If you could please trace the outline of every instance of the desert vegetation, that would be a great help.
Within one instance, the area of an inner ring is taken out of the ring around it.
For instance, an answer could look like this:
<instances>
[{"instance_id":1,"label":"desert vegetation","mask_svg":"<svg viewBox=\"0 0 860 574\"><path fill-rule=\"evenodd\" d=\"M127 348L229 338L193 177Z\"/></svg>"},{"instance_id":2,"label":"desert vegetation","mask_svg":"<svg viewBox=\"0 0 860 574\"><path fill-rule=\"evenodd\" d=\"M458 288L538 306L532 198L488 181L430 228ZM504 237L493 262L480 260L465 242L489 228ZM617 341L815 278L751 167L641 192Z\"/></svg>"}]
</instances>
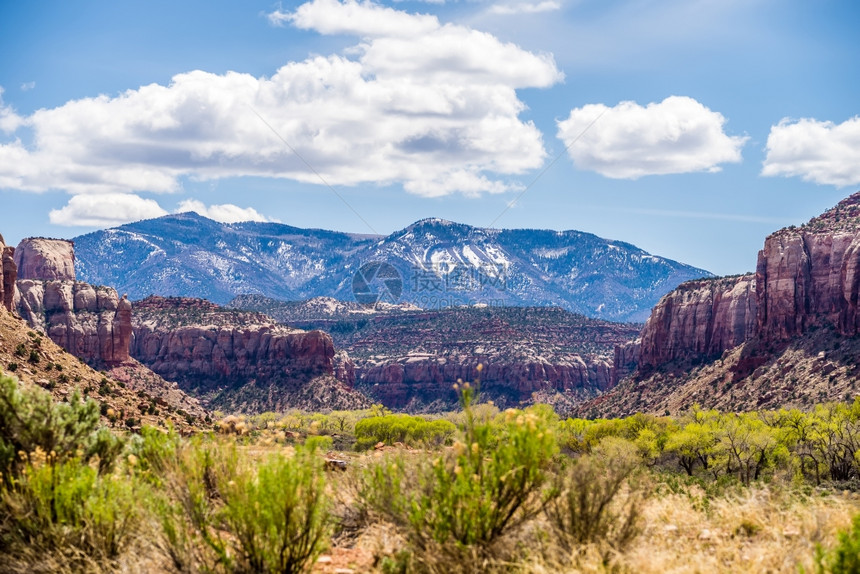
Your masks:
<instances>
[{"instance_id":1,"label":"desert vegetation","mask_svg":"<svg viewBox=\"0 0 860 574\"><path fill-rule=\"evenodd\" d=\"M38 387L22 387L14 378L0 377L0 553L4 571L17 572L405 572L756 571L857 572L860 543L860 502L854 494L860 484L860 402L823 404L810 411L787 410L734 414L692 408L681 417L636 416L606 420L561 419L546 405L502 411L479 398L467 383L458 387L462 409L432 417L393 414L379 405L360 411L266 413L249 417L220 415L212 426L185 437L169 427L144 426L138 434L105 428L97 403L74 394L60 404Z\"/></svg>"}]
</instances>

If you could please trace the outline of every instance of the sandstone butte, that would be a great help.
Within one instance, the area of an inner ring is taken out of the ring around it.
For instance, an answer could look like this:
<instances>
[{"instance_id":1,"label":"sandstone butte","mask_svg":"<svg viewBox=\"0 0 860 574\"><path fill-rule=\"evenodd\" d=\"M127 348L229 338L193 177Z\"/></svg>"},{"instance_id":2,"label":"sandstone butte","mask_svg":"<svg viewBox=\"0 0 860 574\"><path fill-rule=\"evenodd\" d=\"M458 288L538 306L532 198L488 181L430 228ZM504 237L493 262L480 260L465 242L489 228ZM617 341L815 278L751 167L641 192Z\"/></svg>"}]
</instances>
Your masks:
<instances>
[{"instance_id":1,"label":"sandstone butte","mask_svg":"<svg viewBox=\"0 0 860 574\"><path fill-rule=\"evenodd\" d=\"M848 346L860 332L860 195L859 191L802 226L780 229L767 237L757 259L756 271L745 275L687 281L662 298L652 311L636 342L616 348L615 371L622 377L633 372L632 379L642 397L650 392L671 393L681 382L704 377L704 372L689 374L698 366L715 361L724 365L708 369L709 384L722 388L723 381L755 383L810 380L821 370L830 372L831 390L820 390L823 396L852 393L856 379L851 361L829 361L827 350L814 347L823 345L851 355ZM807 342L806 354L814 353L813 357L780 357L788 348L814 336L821 340L814 344ZM757 393L771 404L779 404L778 396L769 397L768 389L736 389L727 392L748 397ZM633 387L622 385L613 396L597 400L602 406L620 400L619 396ZM789 399L803 389L785 390ZM770 373L755 373L759 366Z\"/></svg>"},{"instance_id":2,"label":"sandstone butte","mask_svg":"<svg viewBox=\"0 0 860 574\"><path fill-rule=\"evenodd\" d=\"M34 238L22 240L14 254L17 272L14 308L33 328L44 332L56 343L72 354L90 362L111 366L126 362L130 359L129 350L132 333L131 317L132 307L126 296L119 297L114 289L107 287L96 287L76 280L74 269L74 245L66 240Z\"/></svg>"},{"instance_id":3,"label":"sandstone butte","mask_svg":"<svg viewBox=\"0 0 860 574\"><path fill-rule=\"evenodd\" d=\"M802 226L782 229L768 236L758 256L756 272L751 274L685 282L660 300L642 330L639 363L641 369L656 368L671 361L704 357L718 357L725 351L755 337L765 343L779 343L803 334L813 327L830 326L846 337L860 333L858 302L860 295L860 191L847 198L831 209Z\"/></svg>"}]
</instances>

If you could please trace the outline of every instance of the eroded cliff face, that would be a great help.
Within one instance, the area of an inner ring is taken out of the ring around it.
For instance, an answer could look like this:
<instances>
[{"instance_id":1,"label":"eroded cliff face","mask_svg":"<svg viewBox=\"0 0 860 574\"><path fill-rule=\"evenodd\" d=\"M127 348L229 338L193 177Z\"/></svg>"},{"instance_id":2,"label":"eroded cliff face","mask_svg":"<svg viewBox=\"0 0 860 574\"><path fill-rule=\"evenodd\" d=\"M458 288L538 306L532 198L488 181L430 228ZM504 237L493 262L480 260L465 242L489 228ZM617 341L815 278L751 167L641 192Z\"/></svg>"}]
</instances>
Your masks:
<instances>
[{"instance_id":1,"label":"eroded cliff face","mask_svg":"<svg viewBox=\"0 0 860 574\"><path fill-rule=\"evenodd\" d=\"M14 253L14 261L18 269L18 278L23 279L46 280L61 280L72 281L76 280L74 245L71 241L58 239L34 238L26 238L21 241Z\"/></svg>"},{"instance_id":2,"label":"eroded cliff face","mask_svg":"<svg viewBox=\"0 0 860 574\"><path fill-rule=\"evenodd\" d=\"M737 346L755 334L757 310L756 276L750 274L741 276L707 279L687 282L662 298L652 312L642 331L638 362L640 370L652 369L669 362L718 357L726 350Z\"/></svg>"},{"instance_id":3,"label":"eroded cliff face","mask_svg":"<svg viewBox=\"0 0 860 574\"><path fill-rule=\"evenodd\" d=\"M812 326L833 326L843 335L852 336L860 333L860 315L858 311L858 296L860 289L860 192L840 202L837 206L799 228L784 229L768 237L758 256L757 280L762 286L757 321L758 333L766 341L784 341L804 333Z\"/></svg>"},{"instance_id":4,"label":"eroded cliff face","mask_svg":"<svg viewBox=\"0 0 860 574\"><path fill-rule=\"evenodd\" d=\"M227 406L251 411L284 409L291 406L302 407L295 402L308 391L308 385L319 379L327 379L326 387L334 402L328 408L351 404L353 409L364 406L368 402L351 388L355 378L353 365L345 354L336 355L331 336L321 331L303 331L279 325L261 313L229 310L200 299L151 297L135 304L134 333L131 348L132 356L164 378L177 381L185 389L215 396L214 406Z\"/></svg>"},{"instance_id":5,"label":"eroded cliff face","mask_svg":"<svg viewBox=\"0 0 860 574\"><path fill-rule=\"evenodd\" d=\"M84 283L71 280L48 280L18 279L15 303L16 312L34 329L45 332L49 338L68 352L89 362L115 365L128 361L132 332L131 321L132 307L126 296L120 297L113 288L97 287Z\"/></svg>"},{"instance_id":6,"label":"eroded cliff face","mask_svg":"<svg viewBox=\"0 0 860 574\"><path fill-rule=\"evenodd\" d=\"M17 266L14 260L14 248L6 245L1 234L0 237L0 309L4 309L12 312L15 293L15 286L17 275Z\"/></svg>"},{"instance_id":7,"label":"eroded cliff face","mask_svg":"<svg viewBox=\"0 0 860 574\"><path fill-rule=\"evenodd\" d=\"M590 357L588 361L576 355L565 361L552 363L541 359L519 362L500 359L480 361L473 356L461 362L450 358L430 357L424 359L412 356L396 360L389 360L378 366L367 368L362 375L362 386L385 405L393 408L418 407L436 404L456 405L457 397L451 383L458 380L473 382L480 381L483 397L494 401L502 406L528 401L534 392L582 393L586 395L608 389L611 383L611 362L603 358ZM478 362L485 365L480 373L476 369Z\"/></svg>"},{"instance_id":8,"label":"eroded cliff face","mask_svg":"<svg viewBox=\"0 0 860 574\"><path fill-rule=\"evenodd\" d=\"M839 400L855 394L858 377L856 354L860 332L860 193L856 193L802 226L782 229L767 237L758 257L755 275L689 282L664 297L654 309L643 330L638 370L609 395L584 407L598 414L620 415L638 410L676 411L695 403L723 408L755 408L809 405L810 401ZM616 371L619 363L622 353L616 352Z\"/></svg>"}]
</instances>

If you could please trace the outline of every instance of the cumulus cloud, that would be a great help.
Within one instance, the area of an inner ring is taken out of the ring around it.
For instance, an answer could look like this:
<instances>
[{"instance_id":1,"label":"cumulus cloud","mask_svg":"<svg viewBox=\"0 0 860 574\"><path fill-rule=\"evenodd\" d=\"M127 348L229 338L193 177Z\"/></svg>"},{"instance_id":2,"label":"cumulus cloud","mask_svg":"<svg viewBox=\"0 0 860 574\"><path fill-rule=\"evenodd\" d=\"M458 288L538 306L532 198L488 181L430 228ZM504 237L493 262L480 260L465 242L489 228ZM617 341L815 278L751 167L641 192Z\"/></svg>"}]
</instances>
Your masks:
<instances>
[{"instance_id":1,"label":"cumulus cloud","mask_svg":"<svg viewBox=\"0 0 860 574\"><path fill-rule=\"evenodd\" d=\"M4 91L3 87L0 85L0 131L8 133L12 133L25 124L25 119L17 114L13 108L4 103L2 95ZM2 151L0 151L0 159L3 159Z\"/></svg>"},{"instance_id":2,"label":"cumulus cloud","mask_svg":"<svg viewBox=\"0 0 860 574\"><path fill-rule=\"evenodd\" d=\"M206 206L201 200L189 199L181 202L175 212L178 213L192 211L210 219L224 223L233 223L249 221L262 222L276 221L261 214L253 208L244 208L231 204L222 204Z\"/></svg>"},{"instance_id":3,"label":"cumulus cloud","mask_svg":"<svg viewBox=\"0 0 860 574\"><path fill-rule=\"evenodd\" d=\"M174 76L168 85L151 84L113 96L106 95L70 101L59 107L39 110L24 119L33 131L35 146L26 148L16 141L0 145L0 186L22 190L64 189L72 194L166 192L178 190L180 177L204 180L242 176L262 176L320 183L314 169L332 185L401 184L409 192L429 195L493 192L508 188L505 178L541 166L546 155L539 129L518 117L525 107L515 90L551 86L563 78L551 55L532 53L468 27L441 23L433 16L412 14L364 1L315 0L271 19L324 34L350 34L360 41L343 53L287 63L268 78L233 72L214 74L196 70Z\"/></svg>"},{"instance_id":4,"label":"cumulus cloud","mask_svg":"<svg viewBox=\"0 0 860 574\"><path fill-rule=\"evenodd\" d=\"M578 168L597 172L607 177L621 179L634 179L648 175L719 171L721 163L734 163L742 161L741 150L748 137L730 136L724 132L725 118L719 113L709 109L694 99L687 97L671 96L658 103L650 103L644 107L634 102L622 102L611 108L601 104L592 104L573 109L568 119L558 123L558 136L569 147L568 152ZM583 132L596 118L600 118L587 131Z\"/></svg>"},{"instance_id":5,"label":"cumulus cloud","mask_svg":"<svg viewBox=\"0 0 860 574\"><path fill-rule=\"evenodd\" d=\"M771 127L766 146L767 154L763 164L762 175L769 176L800 176L803 180L817 183L842 187L860 184L860 117L854 117L840 124L812 119L801 119L796 121L784 119L777 125Z\"/></svg>"},{"instance_id":6,"label":"cumulus cloud","mask_svg":"<svg viewBox=\"0 0 860 574\"><path fill-rule=\"evenodd\" d=\"M78 195L71 198L66 206L60 209L51 211L49 215L50 223L67 226L110 227L125 223L167 215L167 211L161 208L155 200L145 199L133 194L117 193L94 195Z\"/></svg>"},{"instance_id":7,"label":"cumulus cloud","mask_svg":"<svg viewBox=\"0 0 860 574\"><path fill-rule=\"evenodd\" d=\"M495 4L490 8L490 12L494 14L504 15L529 14L553 11L559 10L562 6L559 2L552 0L546 0L538 2L526 2L506 4Z\"/></svg>"}]
</instances>

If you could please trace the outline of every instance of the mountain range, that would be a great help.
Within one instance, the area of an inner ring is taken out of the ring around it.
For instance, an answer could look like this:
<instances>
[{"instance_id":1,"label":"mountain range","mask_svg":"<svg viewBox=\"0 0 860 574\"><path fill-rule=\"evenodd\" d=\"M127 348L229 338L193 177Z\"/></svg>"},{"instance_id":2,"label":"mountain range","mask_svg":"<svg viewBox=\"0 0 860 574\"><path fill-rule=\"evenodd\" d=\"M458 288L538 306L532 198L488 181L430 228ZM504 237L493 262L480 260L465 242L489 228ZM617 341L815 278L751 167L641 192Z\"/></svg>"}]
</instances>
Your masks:
<instances>
[{"instance_id":1,"label":"mountain range","mask_svg":"<svg viewBox=\"0 0 860 574\"><path fill-rule=\"evenodd\" d=\"M128 224L74 238L78 279L94 284L112 285L135 301L150 295L200 297L223 305L239 294L257 294L281 300L300 300L325 296L347 301L401 303L428 309L480 304L500 306L556 306L594 318L617 321L643 321L657 301L683 281L710 276L710 272L650 254L630 244L601 238L585 232L524 229L485 229L438 219L424 219L387 236L362 235L257 222L223 224L190 212Z\"/></svg>"}]
</instances>

